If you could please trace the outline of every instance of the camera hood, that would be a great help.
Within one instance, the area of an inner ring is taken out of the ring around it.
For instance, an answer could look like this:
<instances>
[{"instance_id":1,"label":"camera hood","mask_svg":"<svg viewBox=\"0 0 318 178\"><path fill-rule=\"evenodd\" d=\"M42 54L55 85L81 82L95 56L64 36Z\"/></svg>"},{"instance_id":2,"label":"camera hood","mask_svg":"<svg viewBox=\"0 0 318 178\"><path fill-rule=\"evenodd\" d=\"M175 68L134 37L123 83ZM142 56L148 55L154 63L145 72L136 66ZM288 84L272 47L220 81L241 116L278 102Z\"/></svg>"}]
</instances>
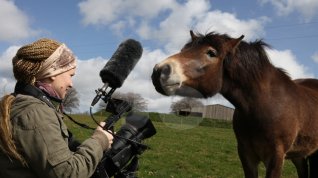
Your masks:
<instances>
[{"instance_id":1,"label":"camera hood","mask_svg":"<svg viewBox=\"0 0 318 178\"><path fill-rule=\"evenodd\" d=\"M138 133L140 133L139 135L139 139L143 140L144 139L149 138L154 135L156 134L156 130L150 119L143 115L138 114L134 113L129 113L126 118L126 123L131 125L136 128Z\"/></svg>"}]
</instances>

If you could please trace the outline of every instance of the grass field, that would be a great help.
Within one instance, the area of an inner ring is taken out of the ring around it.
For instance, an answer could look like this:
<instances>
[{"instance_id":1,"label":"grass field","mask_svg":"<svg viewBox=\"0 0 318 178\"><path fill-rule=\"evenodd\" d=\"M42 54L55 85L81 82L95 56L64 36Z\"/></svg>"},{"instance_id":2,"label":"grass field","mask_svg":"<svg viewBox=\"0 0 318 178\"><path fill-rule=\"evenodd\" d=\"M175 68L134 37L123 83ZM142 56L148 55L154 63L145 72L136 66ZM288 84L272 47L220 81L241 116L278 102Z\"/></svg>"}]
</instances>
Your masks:
<instances>
[{"instance_id":1,"label":"grass field","mask_svg":"<svg viewBox=\"0 0 318 178\"><path fill-rule=\"evenodd\" d=\"M206 126L199 126L198 123L190 124L177 122L176 119L172 122L166 121L164 122L152 121L158 131L156 135L144 141L151 149L144 152L140 158L140 168L138 174L139 178L146 178L150 177L157 178L239 178L244 177L243 171L236 150L236 142L234 134L231 128L231 123L226 123L222 121L211 122ZM66 120L67 125L76 137L82 140L88 137L92 131L81 128ZM287 160L284 165L283 178L297 178L295 167ZM88 124L95 127L89 116L82 116L76 115L74 119ZM259 177L264 177L264 168L261 164ZM104 117L96 117L101 121ZM124 122L120 121L119 124Z\"/></svg>"}]
</instances>

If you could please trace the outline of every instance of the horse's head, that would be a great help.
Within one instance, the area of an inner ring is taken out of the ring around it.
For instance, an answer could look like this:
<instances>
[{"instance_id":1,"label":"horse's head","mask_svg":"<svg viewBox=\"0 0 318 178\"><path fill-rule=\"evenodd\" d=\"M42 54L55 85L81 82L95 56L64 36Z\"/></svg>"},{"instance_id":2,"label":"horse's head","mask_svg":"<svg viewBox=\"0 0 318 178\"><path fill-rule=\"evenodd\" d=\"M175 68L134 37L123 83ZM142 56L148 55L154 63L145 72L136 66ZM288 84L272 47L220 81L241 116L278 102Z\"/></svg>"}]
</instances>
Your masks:
<instances>
[{"instance_id":1,"label":"horse's head","mask_svg":"<svg viewBox=\"0 0 318 178\"><path fill-rule=\"evenodd\" d=\"M233 54L236 48L244 36L242 35L240 38L236 39L231 38L226 35L221 35L210 33L204 36L195 34L190 30L191 40L181 50L180 52L169 57L163 61L155 65L152 75L152 80L155 87L158 92L165 95L175 95L195 97L206 97L213 96L221 90L223 81L223 62L227 55Z\"/></svg>"}]
</instances>

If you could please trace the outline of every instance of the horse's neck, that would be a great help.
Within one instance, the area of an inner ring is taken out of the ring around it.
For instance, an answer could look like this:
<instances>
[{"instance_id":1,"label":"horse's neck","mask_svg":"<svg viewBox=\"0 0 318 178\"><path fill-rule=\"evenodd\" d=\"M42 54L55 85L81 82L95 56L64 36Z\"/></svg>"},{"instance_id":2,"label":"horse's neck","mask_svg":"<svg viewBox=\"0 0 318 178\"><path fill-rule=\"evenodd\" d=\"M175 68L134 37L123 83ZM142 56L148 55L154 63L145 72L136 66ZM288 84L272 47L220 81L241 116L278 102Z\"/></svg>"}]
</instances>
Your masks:
<instances>
[{"instance_id":1,"label":"horse's neck","mask_svg":"<svg viewBox=\"0 0 318 178\"><path fill-rule=\"evenodd\" d=\"M257 81L247 81L249 82L243 81L243 82L238 79L224 78L223 85L221 92L222 95L237 108L244 110L249 111L257 106L258 107L268 107L265 105L270 105L274 102L273 99L273 95L278 96L283 95L287 91L289 91L293 83L287 76L280 76L278 71L273 71L273 73L269 72L263 76L261 80ZM274 74L277 72L277 75Z\"/></svg>"}]
</instances>

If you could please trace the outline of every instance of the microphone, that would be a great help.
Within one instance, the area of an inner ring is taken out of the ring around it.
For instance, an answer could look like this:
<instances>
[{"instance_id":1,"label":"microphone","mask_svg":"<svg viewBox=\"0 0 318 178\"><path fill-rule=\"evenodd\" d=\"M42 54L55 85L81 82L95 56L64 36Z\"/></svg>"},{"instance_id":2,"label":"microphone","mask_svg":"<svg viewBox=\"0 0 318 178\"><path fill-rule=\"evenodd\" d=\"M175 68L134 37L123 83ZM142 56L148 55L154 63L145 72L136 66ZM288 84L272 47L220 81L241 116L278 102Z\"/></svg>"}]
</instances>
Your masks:
<instances>
[{"instance_id":1,"label":"microphone","mask_svg":"<svg viewBox=\"0 0 318 178\"><path fill-rule=\"evenodd\" d=\"M114 92L115 89L121 87L124 81L135 66L137 62L138 62L142 55L142 51L143 51L141 44L137 41L132 39L128 39L121 43L118 48L104 67L100 72L99 74L104 84L102 88L98 89L97 94L92 103L91 106L93 106L98 102L102 95L104 95L108 86L112 88L110 95Z\"/></svg>"}]
</instances>

